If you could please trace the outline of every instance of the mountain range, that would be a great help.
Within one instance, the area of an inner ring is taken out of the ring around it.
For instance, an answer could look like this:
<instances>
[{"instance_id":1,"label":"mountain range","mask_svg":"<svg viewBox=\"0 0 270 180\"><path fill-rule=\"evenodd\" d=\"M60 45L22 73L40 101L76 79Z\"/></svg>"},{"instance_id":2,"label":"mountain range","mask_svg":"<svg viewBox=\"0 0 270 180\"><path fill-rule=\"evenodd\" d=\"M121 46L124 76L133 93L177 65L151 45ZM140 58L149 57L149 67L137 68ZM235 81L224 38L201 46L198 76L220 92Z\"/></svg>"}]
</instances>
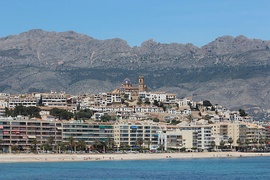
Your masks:
<instances>
[{"instance_id":1,"label":"mountain range","mask_svg":"<svg viewBox=\"0 0 270 180\"><path fill-rule=\"evenodd\" d=\"M63 32L49 32L37 29L19 34L0 38L0 92L15 93L46 92L53 90L76 94L107 92L119 87L125 78L129 78L133 84L137 84L138 75L143 75L150 91L163 91L176 93L180 97L191 97L195 100L209 100L214 104L224 105L229 109L244 108L257 118L268 119L268 114L270 94L270 41L255 39L250 39L241 35L236 37L228 36L219 37L202 47L198 47L190 43L186 44L173 43L169 44L158 43L151 39L145 41L139 46L130 47L127 42L119 38L104 40L98 40L86 35L71 31Z\"/></svg>"}]
</instances>

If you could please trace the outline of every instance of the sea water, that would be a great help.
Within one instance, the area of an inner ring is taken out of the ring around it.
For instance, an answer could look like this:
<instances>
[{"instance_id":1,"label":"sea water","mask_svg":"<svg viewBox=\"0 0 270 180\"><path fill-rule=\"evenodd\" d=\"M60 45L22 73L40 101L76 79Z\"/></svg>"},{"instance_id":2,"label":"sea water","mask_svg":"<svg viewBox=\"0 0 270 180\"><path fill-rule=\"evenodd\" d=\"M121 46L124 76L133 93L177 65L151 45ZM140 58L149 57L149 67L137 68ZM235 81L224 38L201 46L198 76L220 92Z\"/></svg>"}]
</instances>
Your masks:
<instances>
[{"instance_id":1,"label":"sea water","mask_svg":"<svg viewBox=\"0 0 270 180\"><path fill-rule=\"evenodd\" d=\"M256 179L265 180L270 180L270 157L265 157L261 156L261 157L217 158L191 159L174 159L152 160L141 160L103 161L71 162L48 162L26 163L0 163L0 179L7 180L19 179L21 180L34 179L38 180L57 179L63 180L67 179L73 180L96 179L127 179L125 180L134 179L158 179L162 180L171 179L206 179L210 180L214 179L221 180L246 180L244 179L252 180Z\"/></svg>"}]
</instances>

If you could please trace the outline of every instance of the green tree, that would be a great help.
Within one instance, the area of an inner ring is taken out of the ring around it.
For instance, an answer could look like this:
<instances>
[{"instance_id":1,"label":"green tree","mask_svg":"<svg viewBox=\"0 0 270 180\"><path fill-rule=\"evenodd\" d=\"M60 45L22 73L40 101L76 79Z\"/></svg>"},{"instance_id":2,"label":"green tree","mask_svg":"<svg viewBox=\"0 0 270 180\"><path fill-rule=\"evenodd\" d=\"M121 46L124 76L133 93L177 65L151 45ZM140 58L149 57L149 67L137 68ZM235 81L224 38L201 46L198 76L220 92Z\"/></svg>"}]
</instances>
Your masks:
<instances>
[{"instance_id":1,"label":"green tree","mask_svg":"<svg viewBox=\"0 0 270 180\"><path fill-rule=\"evenodd\" d=\"M173 119L170 124L175 125L180 123L180 121Z\"/></svg>"},{"instance_id":2,"label":"green tree","mask_svg":"<svg viewBox=\"0 0 270 180\"><path fill-rule=\"evenodd\" d=\"M142 99L139 97L138 96L137 105L141 106L140 105L142 104Z\"/></svg>"},{"instance_id":3,"label":"green tree","mask_svg":"<svg viewBox=\"0 0 270 180\"><path fill-rule=\"evenodd\" d=\"M211 145L210 143L211 149L215 149L216 144L215 141L211 141Z\"/></svg>"},{"instance_id":4,"label":"green tree","mask_svg":"<svg viewBox=\"0 0 270 180\"><path fill-rule=\"evenodd\" d=\"M161 102L159 103L159 107L162 107L163 111L166 111L167 107Z\"/></svg>"},{"instance_id":5,"label":"green tree","mask_svg":"<svg viewBox=\"0 0 270 180\"><path fill-rule=\"evenodd\" d=\"M246 110L240 109L239 108L239 113L241 117L243 117L249 115L244 111Z\"/></svg>"},{"instance_id":6,"label":"green tree","mask_svg":"<svg viewBox=\"0 0 270 180\"><path fill-rule=\"evenodd\" d=\"M74 116L73 113L69 112L66 110L56 108L52 108L50 111L50 114L54 116L59 118L59 120L60 120L64 119L69 120Z\"/></svg>"},{"instance_id":7,"label":"green tree","mask_svg":"<svg viewBox=\"0 0 270 180\"><path fill-rule=\"evenodd\" d=\"M203 102L203 106L212 106L211 102L208 100L204 100Z\"/></svg>"},{"instance_id":8,"label":"green tree","mask_svg":"<svg viewBox=\"0 0 270 180\"><path fill-rule=\"evenodd\" d=\"M37 104L39 106L44 106L42 96L41 96Z\"/></svg>"},{"instance_id":9,"label":"green tree","mask_svg":"<svg viewBox=\"0 0 270 180\"><path fill-rule=\"evenodd\" d=\"M81 110L81 106L79 102L77 106L77 111L80 111Z\"/></svg>"},{"instance_id":10,"label":"green tree","mask_svg":"<svg viewBox=\"0 0 270 180\"><path fill-rule=\"evenodd\" d=\"M120 143L120 149L122 150L126 150L130 149L130 146L126 143Z\"/></svg>"},{"instance_id":11,"label":"green tree","mask_svg":"<svg viewBox=\"0 0 270 180\"><path fill-rule=\"evenodd\" d=\"M225 141L221 140L220 143L220 148L223 149L224 149Z\"/></svg>"},{"instance_id":12,"label":"green tree","mask_svg":"<svg viewBox=\"0 0 270 180\"><path fill-rule=\"evenodd\" d=\"M159 102L156 100L154 100L153 105L155 106L159 106Z\"/></svg>"},{"instance_id":13,"label":"green tree","mask_svg":"<svg viewBox=\"0 0 270 180\"><path fill-rule=\"evenodd\" d=\"M239 137L236 142L238 145L239 149L241 149L241 148L243 144L243 143Z\"/></svg>"},{"instance_id":14,"label":"green tree","mask_svg":"<svg viewBox=\"0 0 270 180\"><path fill-rule=\"evenodd\" d=\"M9 110L9 108L5 107L5 116L7 117L12 116L12 112L13 111Z\"/></svg>"},{"instance_id":15,"label":"green tree","mask_svg":"<svg viewBox=\"0 0 270 180\"><path fill-rule=\"evenodd\" d=\"M269 145L269 139L266 137L264 140L265 145Z\"/></svg>"},{"instance_id":16,"label":"green tree","mask_svg":"<svg viewBox=\"0 0 270 180\"><path fill-rule=\"evenodd\" d=\"M80 111L76 113L76 119L84 119L82 120L90 119L92 116L93 112L89 109L83 109L85 110L80 110Z\"/></svg>"},{"instance_id":17,"label":"green tree","mask_svg":"<svg viewBox=\"0 0 270 180\"><path fill-rule=\"evenodd\" d=\"M233 139L231 137L228 139L228 143L230 144L230 149L232 149L231 143L232 144L233 143Z\"/></svg>"},{"instance_id":18,"label":"green tree","mask_svg":"<svg viewBox=\"0 0 270 180\"><path fill-rule=\"evenodd\" d=\"M85 141L83 140L79 140L77 144L77 150L80 151L86 150L86 145L87 145Z\"/></svg>"},{"instance_id":19,"label":"green tree","mask_svg":"<svg viewBox=\"0 0 270 180\"><path fill-rule=\"evenodd\" d=\"M31 148L34 153L38 154L37 144L39 143L37 139L35 137L31 142L32 145Z\"/></svg>"},{"instance_id":20,"label":"green tree","mask_svg":"<svg viewBox=\"0 0 270 180\"><path fill-rule=\"evenodd\" d=\"M101 141L99 140L95 140L92 144L93 148L96 150L100 151L102 149L102 145L103 145Z\"/></svg>"},{"instance_id":21,"label":"green tree","mask_svg":"<svg viewBox=\"0 0 270 180\"><path fill-rule=\"evenodd\" d=\"M253 140L252 138L252 143L254 148L255 148L258 142L256 138L254 138Z\"/></svg>"},{"instance_id":22,"label":"green tree","mask_svg":"<svg viewBox=\"0 0 270 180\"><path fill-rule=\"evenodd\" d=\"M261 137L260 136L259 143L262 148L263 146L263 145L265 142L265 140Z\"/></svg>"},{"instance_id":23,"label":"green tree","mask_svg":"<svg viewBox=\"0 0 270 180\"><path fill-rule=\"evenodd\" d=\"M0 139L0 147L2 153L3 151L3 139Z\"/></svg>"},{"instance_id":24,"label":"green tree","mask_svg":"<svg viewBox=\"0 0 270 180\"><path fill-rule=\"evenodd\" d=\"M163 144L160 144L158 150L164 151L164 147L165 148Z\"/></svg>"},{"instance_id":25,"label":"green tree","mask_svg":"<svg viewBox=\"0 0 270 180\"><path fill-rule=\"evenodd\" d=\"M76 146L77 144L73 136L70 136L68 139L68 146L70 151L75 151L76 150Z\"/></svg>"},{"instance_id":26,"label":"green tree","mask_svg":"<svg viewBox=\"0 0 270 180\"><path fill-rule=\"evenodd\" d=\"M57 144L58 151L66 151L67 149L68 143L64 142L61 142Z\"/></svg>"},{"instance_id":27,"label":"green tree","mask_svg":"<svg viewBox=\"0 0 270 180\"><path fill-rule=\"evenodd\" d=\"M147 145L149 151L150 149L150 145L153 143L149 140L146 141Z\"/></svg>"},{"instance_id":28,"label":"green tree","mask_svg":"<svg viewBox=\"0 0 270 180\"><path fill-rule=\"evenodd\" d=\"M25 111L27 115L27 116L39 118L41 117L39 113L40 113L41 109L37 107L27 107L26 106Z\"/></svg>"},{"instance_id":29,"label":"green tree","mask_svg":"<svg viewBox=\"0 0 270 180\"><path fill-rule=\"evenodd\" d=\"M19 148L17 144L13 144L11 147L12 151L15 151L13 152L17 153L19 152Z\"/></svg>"},{"instance_id":30,"label":"green tree","mask_svg":"<svg viewBox=\"0 0 270 180\"><path fill-rule=\"evenodd\" d=\"M105 141L106 143L106 144L109 149L113 149L115 145L115 143L113 139L114 138L109 138Z\"/></svg>"},{"instance_id":31,"label":"green tree","mask_svg":"<svg viewBox=\"0 0 270 180\"><path fill-rule=\"evenodd\" d=\"M153 122L159 122L160 121L156 116L154 119L153 117Z\"/></svg>"},{"instance_id":32,"label":"green tree","mask_svg":"<svg viewBox=\"0 0 270 180\"><path fill-rule=\"evenodd\" d=\"M145 98L145 99L144 103L148 105L150 104L150 102L149 98Z\"/></svg>"},{"instance_id":33,"label":"green tree","mask_svg":"<svg viewBox=\"0 0 270 180\"><path fill-rule=\"evenodd\" d=\"M106 114L103 116L101 116L101 121L103 122L107 122L111 120L112 118L110 115Z\"/></svg>"},{"instance_id":34,"label":"green tree","mask_svg":"<svg viewBox=\"0 0 270 180\"><path fill-rule=\"evenodd\" d=\"M5 108L5 115L8 116L12 116L14 117L20 115L33 117L40 118L40 116L39 112L41 111L40 108L36 107L26 107L19 105L21 106L14 106L16 107L12 110L11 108L11 110L7 108Z\"/></svg>"},{"instance_id":35,"label":"green tree","mask_svg":"<svg viewBox=\"0 0 270 180\"><path fill-rule=\"evenodd\" d=\"M249 142L251 141L247 139L245 140L246 152L248 148L249 150L249 146L251 142Z\"/></svg>"},{"instance_id":36,"label":"green tree","mask_svg":"<svg viewBox=\"0 0 270 180\"><path fill-rule=\"evenodd\" d=\"M54 137L53 139L53 137L49 137L47 140L48 150L53 150Z\"/></svg>"},{"instance_id":37,"label":"green tree","mask_svg":"<svg viewBox=\"0 0 270 180\"><path fill-rule=\"evenodd\" d=\"M26 112L26 108L24 106L20 105L19 106L15 106L15 107L12 112L12 116L14 117L20 115L27 116L28 114Z\"/></svg>"},{"instance_id":38,"label":"green tree","mask_svg":"<svg viewBox=\"0 0 270 180\"><path fill-rule=\"evenodd\" d=\"M126 101L129 97L129 95L128 94L124 94L124 96L123 96Z\"/></svg>"},{"instance_id":39,"label":"green tree","mask_svg":"<svg viewBox=\"0 0 270 180\"><path fill-rule=\"evenodd\" d=\"M138 138L136 142L139 146L140 150L142 149L142 145L144 142L145 141L141 138L139 138L139 140Z\"/></svg>"}]
</instances>

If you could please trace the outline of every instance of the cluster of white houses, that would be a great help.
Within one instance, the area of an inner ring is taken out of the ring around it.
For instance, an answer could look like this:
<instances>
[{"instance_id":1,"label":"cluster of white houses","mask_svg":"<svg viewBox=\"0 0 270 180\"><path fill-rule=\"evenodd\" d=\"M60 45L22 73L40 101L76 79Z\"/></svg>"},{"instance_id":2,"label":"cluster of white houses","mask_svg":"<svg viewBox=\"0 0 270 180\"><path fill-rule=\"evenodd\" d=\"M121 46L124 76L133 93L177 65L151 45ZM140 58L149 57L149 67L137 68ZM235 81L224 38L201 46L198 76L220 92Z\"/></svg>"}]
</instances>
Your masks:
<instances>
[{"instance_id":1,"label":"cluster of white houses","mask_svg":"<svg viewBox=\"0 0 270 180\"><path fill-rule=\"evenodd\" d=\"M138 148L138 146L151 149L156 149L161 148L165 150L172 149L197 149L201 151L218 148L222 146L239 147L248 147L259 148L268 146L270 138L270 127L268 124L256 122L248 117L241 117L239 113L230 111L215 104L214 111L209 107L203 107L201 102L195 102L187 98L177 99L175 94L164 93L160 92L147 92L147 88L144 83L144 78L140 75L138 86L133 87L128 79L125 79L121 87L114 90L112 92L89 95L72 96L63 92L39 93L12 95L0 92L0 145L5 151L9 151L14 145L22 149L28 149L35 140L40 148L50 139L53 139L52 144L55 147L72 137L78 141L83 140L89 148L96 141L104 141L113 140L116 148L127 146L131 148ZM80 120L61 121L56 118L48 118L48 110L53 107L62 108L72 112L82 109L91 109L94 113L91 120L84 121ZM39 106L41 110L42 119L32 118L20 116L16 117L5 117L5 108L13 108L19 105L28 107L33 106ZM105 114L115 115L118 119L108 122L100 122L100 117ZM166 108L165 110L162 106L152 105L157 102L162 103ZM174 125L169 122L176 119L179 123ZM154 122L153 117L159 118L159 122ZM192 110L197 107L196 111Z\"/></svg>"}]
</instances>

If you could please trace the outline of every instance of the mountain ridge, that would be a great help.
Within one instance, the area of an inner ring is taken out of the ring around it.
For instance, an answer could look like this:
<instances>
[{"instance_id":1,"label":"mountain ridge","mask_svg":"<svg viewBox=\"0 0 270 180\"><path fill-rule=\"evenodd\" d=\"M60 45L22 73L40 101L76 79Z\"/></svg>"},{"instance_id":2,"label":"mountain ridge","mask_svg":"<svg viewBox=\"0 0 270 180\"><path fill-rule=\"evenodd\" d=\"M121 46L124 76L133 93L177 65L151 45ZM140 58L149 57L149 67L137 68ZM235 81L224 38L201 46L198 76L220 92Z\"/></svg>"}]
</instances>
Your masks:
<instances>
[{"instance_id":1,"label":"mountain ridge","mask_svg":"<svg viewBox=\"0 0 270 180\"><path fill-rule=\"evenodd\" d=\"M198 100L208 99L218 104L223 104L230 108L236 108L241 106L258 107L262 109L270 109L269 99L270 75L270 41L255 39L250 39L241 35L236 37L228 36L219 37L202 47L198 47L190 43L185 44L173 43L168 44L155 42L152 38L142 42L141 46L130 47L127 42L119 38L104 40L97 40L92 37L72 31L60 32L49 32L38 29L34 29L20 34L0 38L0 92L25 93L37 90L41 91L64 90L69 93L94 93L111 90L119 86L124 78L130 78L133 84L137 84L137 78L140 74L145 76L146 82L151 90L164 90L175 93L181 96L191 96Z\"/></svg>"}]
</instances>

